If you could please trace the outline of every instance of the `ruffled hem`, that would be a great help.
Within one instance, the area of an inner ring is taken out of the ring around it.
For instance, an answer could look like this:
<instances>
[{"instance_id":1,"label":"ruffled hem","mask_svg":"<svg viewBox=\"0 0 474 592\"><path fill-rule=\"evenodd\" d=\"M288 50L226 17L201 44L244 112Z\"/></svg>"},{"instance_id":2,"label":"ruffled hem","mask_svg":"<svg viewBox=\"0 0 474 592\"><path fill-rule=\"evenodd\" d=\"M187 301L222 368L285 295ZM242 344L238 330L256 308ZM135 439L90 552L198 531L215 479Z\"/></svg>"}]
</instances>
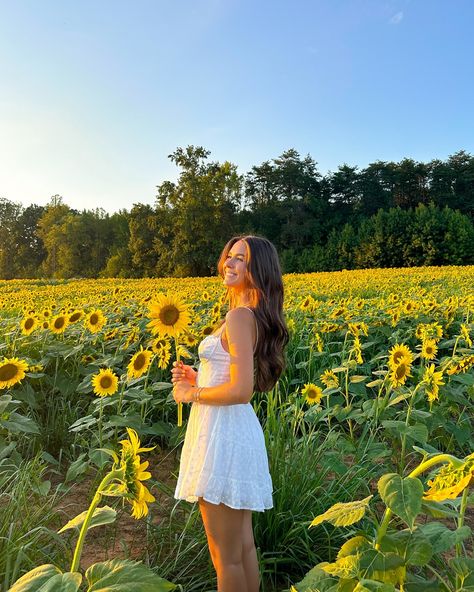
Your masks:
<instances>
[{"instance_id":1,"label":"ruffled hem","mask_svg":"<svg viewBox=\"0 0 474 592\"><path fill-rule=\"evenodd\" d=\"M273 502L271 492L271 485L268 487L257 485L253 482L245 482L238 480L229 478L225 479L211 475L206 481L205 486L199 483L192 486L185 487L178 484L174 495L175 499L188 501L192 503L197 502L200 496L206 501L217 505L222 503L231 508L236 509L245 509L262 512L269 509L273 508ZM269 475L270 484L271 479Z\"/></svg>"}]
</instances>

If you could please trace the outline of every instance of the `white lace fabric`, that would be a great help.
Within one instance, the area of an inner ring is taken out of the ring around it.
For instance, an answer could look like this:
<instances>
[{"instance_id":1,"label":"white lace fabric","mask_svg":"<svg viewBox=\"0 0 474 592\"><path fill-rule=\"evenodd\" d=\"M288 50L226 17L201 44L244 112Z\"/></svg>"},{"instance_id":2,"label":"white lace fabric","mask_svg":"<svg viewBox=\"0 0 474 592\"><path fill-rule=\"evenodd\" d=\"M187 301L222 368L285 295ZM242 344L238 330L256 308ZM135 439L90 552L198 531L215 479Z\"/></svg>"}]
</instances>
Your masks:
<instances>
[{"instance_id":1,"label":"white lace fabric","mask_svg":"<svg viewBox=\"0 0 474 592\"><path fill-rule=\"evenodd\" d=\"M174 497L195 503L201 497L208 502L216 504L222 503L234 509L248 509L256 511L263 511L273 507L272 492L272 482L268 466L268 460L262 428L251 404L223 405L207 405L200 402L192 405L181 455L179 475ZM199 345L198 351L200 362L197 379L197 386L215 386L229 381L230 354L224 350L220 338L220 334L207 336Z\"/></svg>"}]
</instances>

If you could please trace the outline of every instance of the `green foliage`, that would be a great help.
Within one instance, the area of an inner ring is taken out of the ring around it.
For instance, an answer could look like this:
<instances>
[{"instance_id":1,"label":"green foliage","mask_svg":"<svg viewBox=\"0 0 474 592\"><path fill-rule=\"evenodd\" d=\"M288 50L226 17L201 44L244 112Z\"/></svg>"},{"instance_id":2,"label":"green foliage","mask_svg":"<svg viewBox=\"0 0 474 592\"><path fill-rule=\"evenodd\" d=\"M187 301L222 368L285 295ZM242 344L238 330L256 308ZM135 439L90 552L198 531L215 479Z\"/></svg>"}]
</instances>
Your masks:
<instances>
[{"instance_id":1,"label":"green foliage","mask_svg":"<svg viewBox=\"0 0 474 592\"><path fill-rule=\"evenodd\" d=\"M462 150L443 161L419 162L406 158L397 163L377 161L363 169L345 164L322 177L310 155L303 157L292 147L278 157L254 166L245 176L238 173L235 164L209 162L210 152L203 147L193 145L177 149L168 157L181 169L177 182L165 181L158 186L157 200L154 206L137 203L132 208L109 215L101 209L77 211L69 208L57 194L46 207L33 205L25 207L0 197L0 278L31 277L106 277L215 276L217 259L223 246L232 234L254 233L270 239L279 251L285 273L377 267L398 267L473 263L474 157Z\"/></svg>"}]
</instances>

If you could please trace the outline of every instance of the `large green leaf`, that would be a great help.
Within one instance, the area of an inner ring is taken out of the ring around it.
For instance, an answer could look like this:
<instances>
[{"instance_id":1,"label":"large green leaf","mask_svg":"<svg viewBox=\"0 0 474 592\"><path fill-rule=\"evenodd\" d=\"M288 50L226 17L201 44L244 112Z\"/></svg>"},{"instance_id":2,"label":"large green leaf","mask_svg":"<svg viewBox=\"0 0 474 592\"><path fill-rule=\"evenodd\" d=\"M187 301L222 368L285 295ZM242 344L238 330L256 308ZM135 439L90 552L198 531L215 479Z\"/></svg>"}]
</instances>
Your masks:
<instances>
[{"instance_id":1,"label":"large green leaf","mask_svg":"<svg viewBox=\"0 0 474 592\"><path fill-rule=\"evenodd\" d=\"M326 521L336 526L349 526L359 521L364 516L370 500L374 496L370 495L362 500L359 500L346 503L339 502L335 504L324 513L314 518L309 527L318 525L323 522Z\"/></svg>"},{"instance_id":2,"label":"large green leaf","mask_svg":"<svg viewBox=\"0 0 474 592\"><path fill-rule=\"evenodd\" d=\"M378 483L378 490L384 502L390 510L406 522L412 530L415 519L421 510L423 491L423 485L419 479L407 477L403 478L399 475L395 473L390 473L382 476Z\"/></svg>"},{"instance_id":3,"label":"large green leaf","mask_svg":"<svg viewBox=\"0 0 474 592\"><path fill-rule=\"evenodd\" d=\"M427 537L418 528L414 531L404 530L386 535L382 540L380 549L385 552L393 552L400 556L404 559L405 565L425 566L431 558L433 553L433 549L431 544Z\"/></svg>"},{"instance_id":4,"label":"large green leaf","mask_svg":"<svg viewBox=\"0 0 474 592\"><path fill-rule=\"evenodd\" d=\"M114 560L93 564L86 572L85 576L88 583L87 592L166 592L175 589L176 585L158 576L150 569L141 563L128 560Z\"/></svg>"},{"instance_id":5,"label":"large green leaf","mask_svg":"<svg viewBox=\"0 0 474 592\"><path fill-rule=\"evenodd\" d=\"M359 581L359 582L354 589L354 592L396 592L394 585L387 583L380 582L372 580L364 579Z\"/></svg>"},{"instance_id":6,"label":"large green leaf","mask_svg":"<svg viewBox=\"0 0 474 592\"><path fill-rule=\"evenodd\" d=\"M301 581L294 585L294 588L299 592L309 592L317 590L320 592L334 592L339 589L338 586L338 582L337 578L330 576L320 568L326 564L322 564L319 564L310 570Z\"/></svg>"},{"instance_id":7,"label":"large green leaf","mask_svg":"<svg viewBox=\"0 0 474 592\"><path fill-rule=\"evenodd\" d=\"M364 577L369 579L373 576L375 572L385 572L394 570L404 564L404 559L397 554L391 552L387 553L383 553L374 549L369 549L361 554L359 561L360 574Z\"/></svg>"},{"instance_id":8,"label":"large green leaf","mask_svg":"<svg viewBox=\"0 0 474 592\"><path fill-rule=\"evenodd\" d=\"M449 563L452 569L459 575L462 580L462 591L467 590L474 590L474 559L462 558L452 558Z\"/></svg>"},{"instance_id":9,"label":"large green leaf","mask_svg":"<svg viewBox=\"0 0 474 592\"><path fill-rule=\"evenodd\" d=\"M451 530L443 524L438 522L431 522L426 524L419 526L419 530L425 535L430 542L433 548L433 553L442 553L450 549L470 536L471 530L469 526L464 526L455 530Z\"/></svg>"},{"instance_id":10,"label":"large green leaf","mask_svg":"<svg viewBox=\"0 0 474 592\"><path fill-rule=\"evenodd\" d=\"M10 588L8 592L77 592L82 580L81 574L77 573L61 573L57 567L51 564L46 564L35 568L23 576Z\"/></svg>"},{"instance_id":11,"label":"large green leaf","mask_svg":"<svg viewBox=\"0 0 474 592\"><path fill-rule=\"evenodd\" d=\"M116 517L116 511L112 508L108 506L96 507L89 525L88 529L114 522ZM75 528L79 531L87 515L87 510L72 519L57 532L61 533L69 529Z\"/></svg>"}]
</instances>

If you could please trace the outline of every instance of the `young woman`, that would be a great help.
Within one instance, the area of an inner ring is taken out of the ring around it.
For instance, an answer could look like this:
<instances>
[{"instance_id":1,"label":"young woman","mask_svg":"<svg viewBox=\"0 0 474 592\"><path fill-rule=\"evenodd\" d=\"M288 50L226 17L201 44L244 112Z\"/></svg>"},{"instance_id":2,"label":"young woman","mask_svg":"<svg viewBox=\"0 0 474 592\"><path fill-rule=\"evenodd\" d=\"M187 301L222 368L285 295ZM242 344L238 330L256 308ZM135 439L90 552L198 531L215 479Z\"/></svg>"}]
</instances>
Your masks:
<instances>
[{"instance_id":1,"label":"young woman","mask_svg":"<svg viewBox=\"0 0 474 592\"><path fill-rule=\"evenodd\" d=\"M199 503L212 561L216 570L219 592L259 592L260 579L252 526L252 511L262 511L272 508L272 484L263 432L250 402L254 389L263 392L273 389L285 366L284 350L289 338L283 315L283 284L278 255L272 243L265 238L253 236L231 238L224 248L218 263L218 270L227 289L229 310L218 330L201 341L198 350L200 361L198 372L181 362L173 368L174 397L177 402L192 402L182 454L175 498Z\"/></svg>"}]
</instances>

